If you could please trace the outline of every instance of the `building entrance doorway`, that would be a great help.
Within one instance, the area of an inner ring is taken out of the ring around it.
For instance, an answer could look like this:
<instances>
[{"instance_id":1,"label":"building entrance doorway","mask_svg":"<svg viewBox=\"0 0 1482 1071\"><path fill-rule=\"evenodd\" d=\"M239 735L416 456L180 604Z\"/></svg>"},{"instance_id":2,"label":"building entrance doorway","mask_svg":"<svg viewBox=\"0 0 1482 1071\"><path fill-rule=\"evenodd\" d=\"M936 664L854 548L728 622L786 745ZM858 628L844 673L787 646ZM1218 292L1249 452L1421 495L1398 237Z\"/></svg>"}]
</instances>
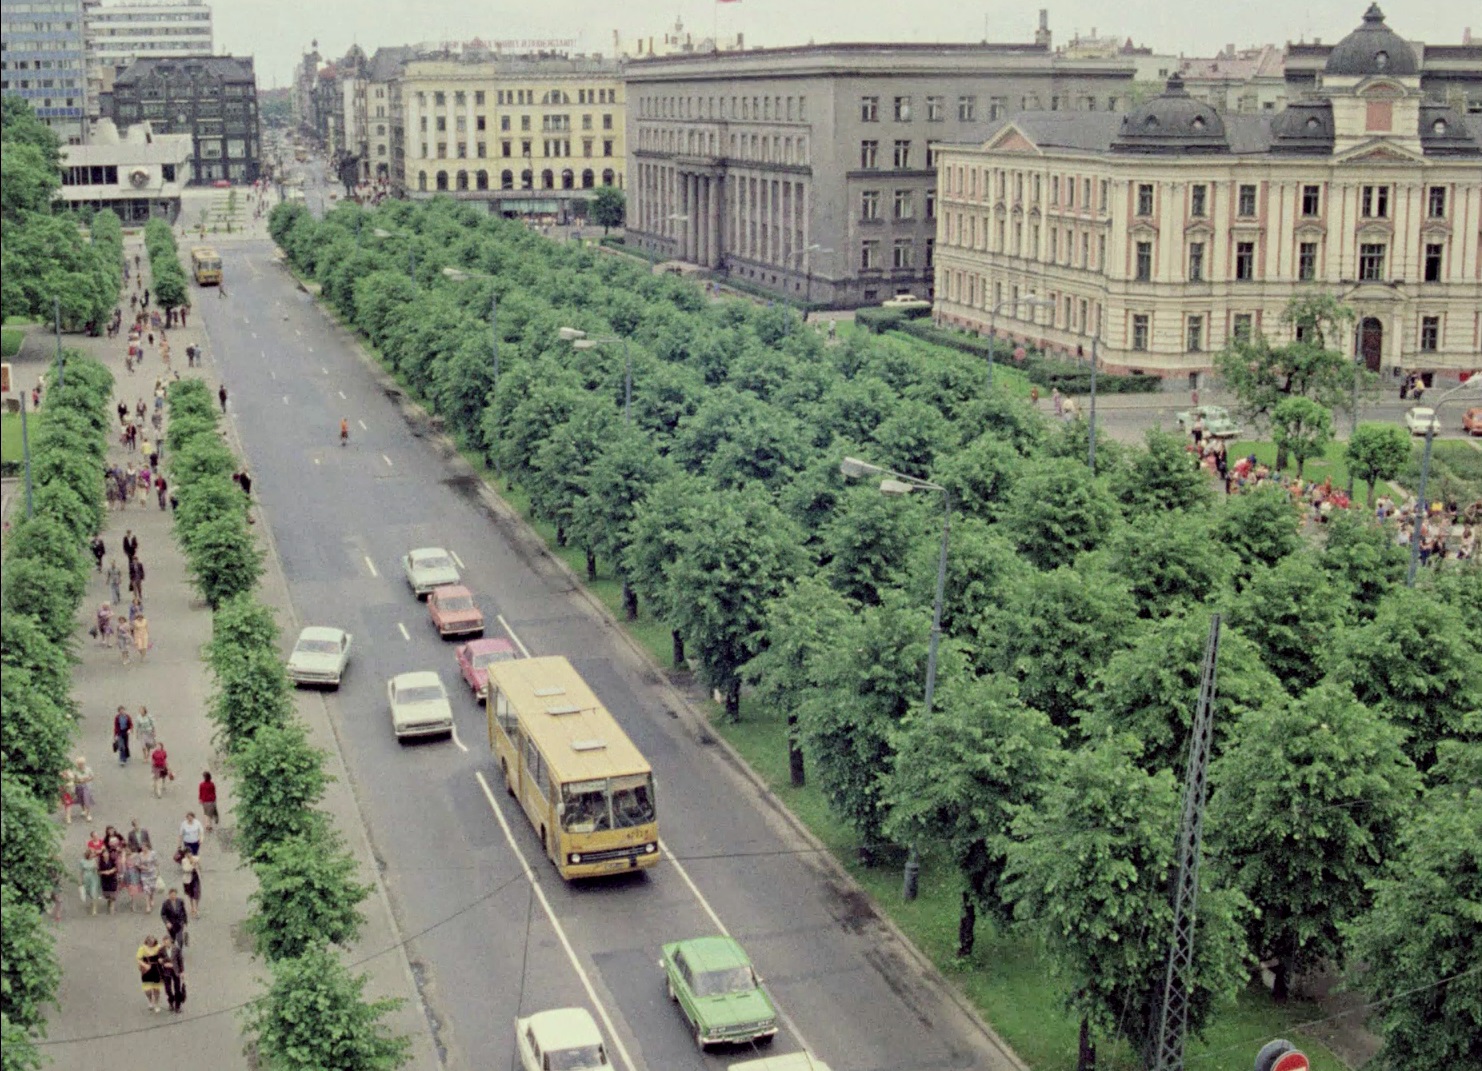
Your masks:
<instances>
[{"instance_id":1,"label":"building entrance doorway","mask_svg":"<svg viewBox=\"0 0 1482 1071\"><path fill-rule=\"evenodd\" d=\"M1359 352L1367 369L1373 372L1378 372L1381 366L1383 335L1383 327L1379 318L1367 317L1360 322L1359 331Z\"/></svg>"}]
</instances>

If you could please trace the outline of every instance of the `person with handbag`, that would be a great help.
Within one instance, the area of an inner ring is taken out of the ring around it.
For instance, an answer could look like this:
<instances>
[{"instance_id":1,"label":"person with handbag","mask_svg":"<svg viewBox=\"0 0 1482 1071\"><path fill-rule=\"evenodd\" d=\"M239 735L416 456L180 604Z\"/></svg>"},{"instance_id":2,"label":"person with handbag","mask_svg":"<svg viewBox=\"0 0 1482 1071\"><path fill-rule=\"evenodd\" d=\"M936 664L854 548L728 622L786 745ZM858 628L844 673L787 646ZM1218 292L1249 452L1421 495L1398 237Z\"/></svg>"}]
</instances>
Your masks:
<instances>
[{"instance_id":1,"label":"person with handbag","mask_svg":"<svg viewBox=\"0 0 1482 1071\"><path fill-rule=\"evenodd\" d=\"M202 887L199 864L194 856L188 853L182 857L181 865L185 876L182 889L190 907L192 918L200 918L199 906L202 895Z\"/></svg>"},{"instance_id":2,"label":"person with handbag","mask_svg":"<svg viewBox=\"0 0 1482 1071\"><path fill-rule=\"evenodd\" d=\"M159 871L158 855L146 839L135 854L135 864L138 874L140 888L146 899L146 913L152 913L155 897L162 883Z\"/></svg>"},{"instance_id":3,"label":"person with handbag","mask_svg":"<svg viewBox=\"0 0 1482 1071\"><path fill-rule=\"evenodd\" d=\"M118 757L119 766L127 766L130 756L130 738L134 728L134 722L124 706L118 706L113 723L114 738L113 750Z\"/></svg>"},{"instance_id":4,"label":"person with handbag","mask_svg":"<svg viewBox=\"0 0 1482 1071\"><path fill-rule=\"evenodd\" d=\"M161 943L159 958L160 969L166 1000L172 1013L180 1013L186 998L184 978L185 966L183 948L167 935Z\"/></svg>"},{"instance_id":5,"label":"person with handbag","mask_svg":"<svg viewBox=\"0 0 1482 1071\"><path fill-rule=\"evenodd\" d=\"M160 916L172 940L184 947L188 942L186 931L188 916L186 903L180 898L178 889L170 888L160 910Z\"/></svg>"},{"instance_id":6,"label":"person with handbag","mask_svg":"<svg viewBox=\"0 0 1482 1071\"><path fill-rule=\"evenodd\" d=\"M179 846L181 851L187 853L194 859L198 859L200 853L201 843L204 833L204 827L193 812L187 812L186 818L182 823L180 829L180 841Z\"/></svg>"},{"instance_id":7,"label":"person with handbag","mask_svg":"<svg viewBox=\"0 0 1482 1071\"><path fill-rule=\"evenodd\" d=\"M168 754L161 740L156 740L154 748L150 755L153 780L153 793L156 798L161 798L169 780L173 777L168 766Z\"/></svg>"},{"instance_id":8,"label":"person with handbag","mask_svg":"<svg viewBox=\"0 0 1482 1071\"><path fill-rule=\"evenodd\" d=\"M160 998L163 985L161 967L161 950L159 942L153 935L148 935L137 951L136 955L143 991L151 1011L156 1014L160 1012Z\"/></svg>"}]
</instances>

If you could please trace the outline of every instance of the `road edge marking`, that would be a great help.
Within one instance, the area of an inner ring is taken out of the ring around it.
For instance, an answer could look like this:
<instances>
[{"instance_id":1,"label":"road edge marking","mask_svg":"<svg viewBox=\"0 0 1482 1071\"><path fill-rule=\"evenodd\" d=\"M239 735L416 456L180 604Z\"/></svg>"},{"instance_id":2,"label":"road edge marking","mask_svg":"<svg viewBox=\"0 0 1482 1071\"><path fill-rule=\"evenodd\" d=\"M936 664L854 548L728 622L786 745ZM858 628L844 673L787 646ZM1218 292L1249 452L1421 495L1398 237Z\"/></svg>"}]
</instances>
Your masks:
<instances>
[{"instance_id":1,"label":"road edge marking","mask_svg":"<svg viewBox=\"0 0 1482 1071\"><path fill-rule=\"evenodd\" d=\"M532 657L529 650L517 635L502 614L496 614L496 618L501 626L514 644L518 647L523 657L528 658Z\"/></svg>"}]
</instances>

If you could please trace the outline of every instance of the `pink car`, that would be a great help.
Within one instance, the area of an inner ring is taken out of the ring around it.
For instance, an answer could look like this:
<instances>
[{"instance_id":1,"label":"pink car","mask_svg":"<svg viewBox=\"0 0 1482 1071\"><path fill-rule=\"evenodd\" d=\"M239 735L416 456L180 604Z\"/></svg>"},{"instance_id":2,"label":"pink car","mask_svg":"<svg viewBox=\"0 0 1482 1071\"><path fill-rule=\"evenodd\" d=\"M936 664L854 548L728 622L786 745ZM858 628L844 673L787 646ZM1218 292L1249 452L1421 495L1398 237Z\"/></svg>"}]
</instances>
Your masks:
<instances>
[{"instance_id":1,"label":"pink car","mask_svg":"<svg viewBox=\"0 0 1482 1071\"><path fill-rule=\"evenodd\" d=\"M502 638L480 638L461 645L455 651L461 676L471 689L476 701L487 701L488 667L493 663L517 658L517 653L510 641Z\"/></svg>"},{"instance_id":2,"label":"pink car","mask_svg":"<svg viewBox=\"0 0 1482 1071\"><path fill-rule=\"evenodd\" d=\"M474 601L471 591L462 585L445 585L434 588L430 593L427 602L430 619L442 637L483 633L484 629L484 618Z\"/></svg>"}]
</instances>

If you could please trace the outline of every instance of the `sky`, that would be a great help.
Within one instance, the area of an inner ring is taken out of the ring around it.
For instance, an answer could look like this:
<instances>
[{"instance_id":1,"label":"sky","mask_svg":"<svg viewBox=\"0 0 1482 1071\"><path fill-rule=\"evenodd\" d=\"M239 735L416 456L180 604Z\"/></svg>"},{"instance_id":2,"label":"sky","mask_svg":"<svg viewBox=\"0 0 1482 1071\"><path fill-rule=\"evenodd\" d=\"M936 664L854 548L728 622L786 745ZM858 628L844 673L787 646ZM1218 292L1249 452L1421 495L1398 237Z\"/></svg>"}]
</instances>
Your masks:
<instances>
[{"instance_id":1,"label":"sky","mask_svg":"<svg viewBox=\"0 0 1482 1071\"><path fill-rule=\"evenodd\" d=\"M316 38L321 57L340 58L353 43L370 53L382 46L468 39L571 42L570 51L613 53L614 30L627 42L664 33L679 19L697 37L743 33L748 47L855 41L1031 41L1040 5L1046 7L1056 45L1078 34L1128 37L1159 52L1211 57L1229 42L1239 47L1301 39L1334 42L1360 24L1367 0L1048 0L1028 4L964 3L960 0L744 0L720 4L707 0L481 0L207 0L213 7L217 52L255 56L260 88L289 86L294 68ZM1459 44L1467 26L1482 40L1482 7L1473 0L1440 0L1404 5L1388 0L1389 25L1407 39L1437 44Z\"/></svg>"}]
</instances>

